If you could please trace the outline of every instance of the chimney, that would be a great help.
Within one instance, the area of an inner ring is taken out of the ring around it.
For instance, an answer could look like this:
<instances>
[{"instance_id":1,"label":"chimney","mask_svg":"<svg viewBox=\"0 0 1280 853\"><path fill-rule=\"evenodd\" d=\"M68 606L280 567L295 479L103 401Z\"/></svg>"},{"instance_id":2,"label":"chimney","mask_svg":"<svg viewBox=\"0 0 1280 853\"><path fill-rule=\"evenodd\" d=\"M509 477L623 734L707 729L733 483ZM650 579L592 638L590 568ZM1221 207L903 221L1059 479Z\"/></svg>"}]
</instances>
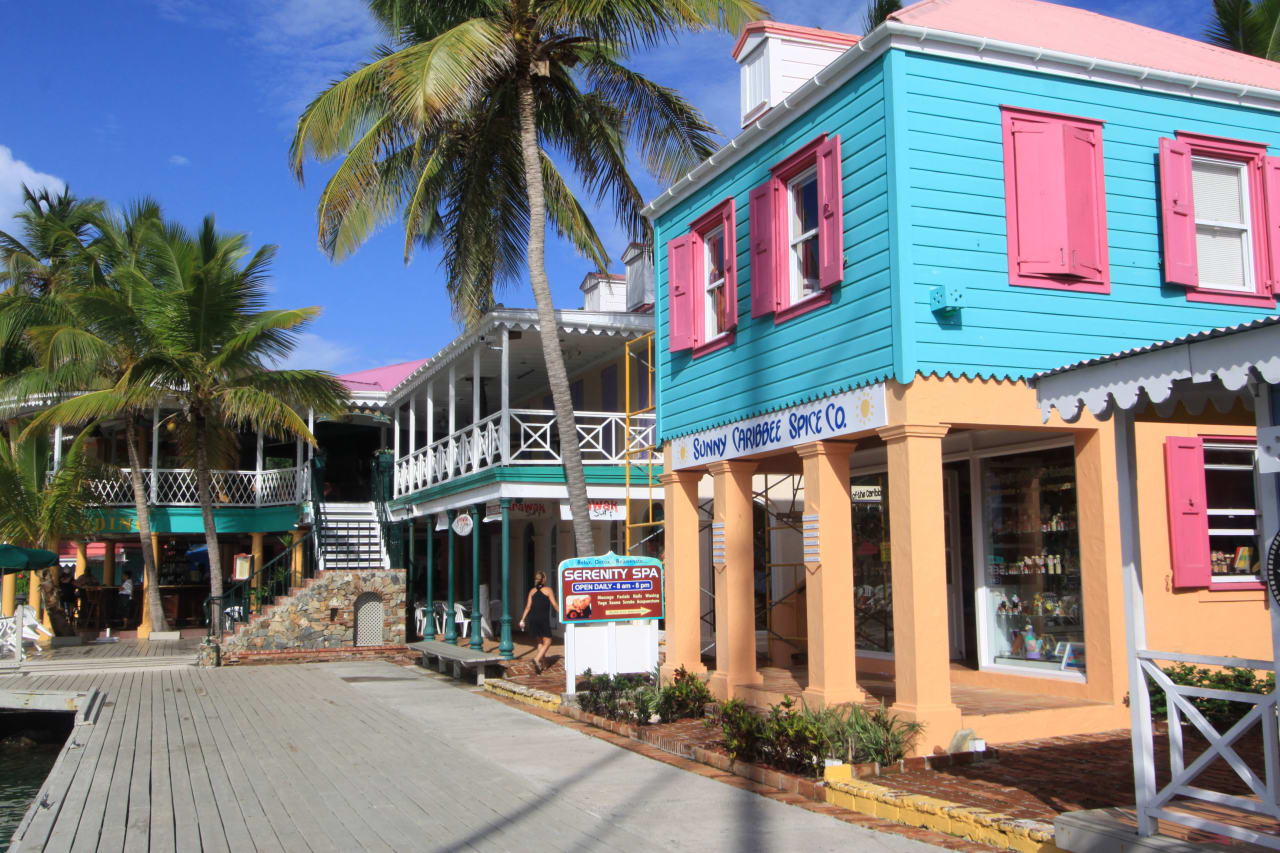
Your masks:
<instances>
[{"instance_id":1,"label":"chimney","mask_svg":"<svg viewBox=\"0 0 1280 853\"><path fill-rule=\"evenodd\" d=\"M626 285L624 276L603 272L591 272L586 275L580 286L584 294L583 311L624 312L626 303Z\"/></svg>"},{"instance_id":2,"label":"chimney","mask_svg":"<svg viewBox=\"0 0 1280 853\"><path fill-rule=\"evenodd\" d=\"M654 286L654 272L651 248L648 244L631 243L622 254L622 260L626 268L625 276L626 286L626 310L630 312L647 313L651 312L655 301Z\"/></svg>"},{"instance_id":3,"label":"chimney","mask_svg":"<svg viewBox=\"0 0 1280 853\"><path fill-rule=\"evenodd\" d=\"M751 22L744 28L731 53L740 66L741 106L741 126L745 128L775 105L780 103L801 85L858 41L861 36L767 21Z\"/></svg>"}]
</instances>

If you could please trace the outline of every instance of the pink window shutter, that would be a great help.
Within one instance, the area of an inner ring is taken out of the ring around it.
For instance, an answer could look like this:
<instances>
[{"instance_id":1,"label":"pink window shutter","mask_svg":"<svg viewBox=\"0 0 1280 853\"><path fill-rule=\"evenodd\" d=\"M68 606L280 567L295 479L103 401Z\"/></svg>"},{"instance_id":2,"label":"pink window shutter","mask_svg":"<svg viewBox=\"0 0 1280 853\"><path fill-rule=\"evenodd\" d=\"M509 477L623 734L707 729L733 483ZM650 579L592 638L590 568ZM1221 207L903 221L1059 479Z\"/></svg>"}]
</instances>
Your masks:
<instances>
[{"instance_id":1,"label":"pink window shutter","mask_svg":"<svg viewBox=\"0 0 1280 853\"><path fill-rule=\"evenodd\" d=\"M1169 437L1165 444L1166 480L1170 535L1170 558L1174 588L1192 588L1209 586L1211 579L1211 567L1206 496L1203 442L1198 438Z\"/></svg>"},{"instance_id":2,"label":"pink window shutter","mask_svg":"<svg viewBox=\"0 0 1280 853\"><path fill-rule=\"evenodd\" d=\"M777 311L778 259L781 255L781 249L777 242L777 199L778 193L776 180L771 178L749 192L749 253L752 317L760 317Z\"/></svg>"},{"instance_id":3,"label":"pink window shutter","mask_svg":"<svg viewBox=\"0 0 1280 853\"><path fill-rule=\"evenodd\" d=\"M1005 115L1005 148L1006 210L1011 215L1008 224L1012 267L1020 275L1067 275L1070 271L1068 252L1067 195L1063 150L1064 133L1062 121L1046 118L1030 118Z\"/></svg>"},{"instance_id":4,"label":"pink window shutter","mask_svg":"<svg viewBox=\"0 0 1280 853\"><path fill-rule=\"evenodd\" d=\"M1273 295L1280 295L1280 157L1266 157L1263 165L1264 171L1264 189L1266 209L1267 240L1266 244L1269 255L1270 291Z\"/></svg>"},{"instance_id":5,"label":"pink window shutter","mask_svg":"<svg viewBox=\"0 0 1280 853\"><path fill-rule=\"evenodd\" d=\"M1069 275L1088 281L1103 281L1106 269L1105 191L1102 182L1102 154L1100 129L1088 126L1069 124L1064 126L1063 147L1064 185L1071 190L1066 194L1067 260Z\"/></svg>"},{"instance_id":6,"label":"pink window shutter","mask_svg":"<svg viewBox=\"0 0 1280 853\"><path fill-rule=\"evenodd\" d=\"M695 240L693 235L687 234L668 242L668 279L669 297L668 314L669 350L674 352L693 348L694 312L694 258Z\"/></svg>"},{"instance_id":7,"label":"pink window shutter","mask_svg":"<svg viewBox=\"0 0 1280 853\"><path fill-rule=\"evenodd\" d=\"M844 272L842 167L839 135L834 135L823 142L816 152L819 213L819 284L825 290L843 282Z\"/></svg>"},{"instance_id":8,"label":"pink window shutter","mask_svg":"<svg viewBox=\"0 0 1280 853\"><path fill-rule=\"evenodd\" d=\"M1164 274L1165 282L1196 288L1199 283L1193 196L1192 189L1191 148L1188 144L1162 137L1159 142L1160 204Z\"/></svg>"},{"instance_id":9,"label":"pink window shutter","mask_svg":"<svg viewBox=\"0 0 1280 853\"><path fill-rule=\"evenodd\" d=\"M724 207L722 215L722 225L725 243L725 315L722 323L726 332L736 328L738 319L737 272L736 207L731 198Z\"/></svg>"}]
</instances>

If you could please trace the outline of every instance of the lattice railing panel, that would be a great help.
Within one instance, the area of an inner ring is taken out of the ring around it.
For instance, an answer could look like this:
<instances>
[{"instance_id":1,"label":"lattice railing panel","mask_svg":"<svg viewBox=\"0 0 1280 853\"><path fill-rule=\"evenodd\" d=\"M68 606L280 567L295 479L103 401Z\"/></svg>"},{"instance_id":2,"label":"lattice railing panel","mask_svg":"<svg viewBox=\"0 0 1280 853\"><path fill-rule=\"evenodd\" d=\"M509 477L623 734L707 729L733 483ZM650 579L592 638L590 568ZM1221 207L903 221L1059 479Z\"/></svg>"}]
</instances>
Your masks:
<instances>
[{"instance_id":1,"label":"lattice railing panel","mask_svg":"<svg viewBox=\"0 0 1280 853\"><path fill-rule=\"evenodd\" d=\"M255 471L238 471L216 470L211 472L211 492L214 505L244 507L290 505L306 500L309 492L305 473L296 468ZM148 500L152 504L152 479L158 477L155 483L154 505L181 506L199 506L199 499L196 472L191 469L148 469L143 472ZM91 481L89 486L103 505L132 505L134 501L129 469L121 469L117 475Z\"/></svg>"}]
</instances>

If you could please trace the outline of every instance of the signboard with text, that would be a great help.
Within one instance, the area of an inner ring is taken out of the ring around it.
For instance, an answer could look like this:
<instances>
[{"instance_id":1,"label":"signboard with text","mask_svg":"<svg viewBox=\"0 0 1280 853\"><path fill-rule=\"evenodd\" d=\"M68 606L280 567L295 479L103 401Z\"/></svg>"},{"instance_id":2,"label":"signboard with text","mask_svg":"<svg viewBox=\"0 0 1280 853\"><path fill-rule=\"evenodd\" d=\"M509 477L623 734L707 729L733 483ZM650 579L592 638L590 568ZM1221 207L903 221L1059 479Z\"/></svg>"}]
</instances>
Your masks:
<instances>
[{"instance_id":1,"label":"signboard with text","mask_svg":"<svg viewBox=\"0 0 1280 853\"><path fill-rule=\"evenodd\" d=\"M610 553L603 556L564 560L559 566L560 620L567 625L575 624L640 620L655 620L663 618L662 564L651 557L625 557Z\"/></svg>"},{"instance_id":2,"label":"signboard with text","mask_svg":"<svg viewBox=\"0 0 1280 853\"><path fill-rule=\"evenodd\" d=\"M705 465L712 462L742 457L887 426L886 391L884 383L877 384L836 394L769 413L672 439L672 468L679 469Z\"/></svg>"},{"instance_id":3,"label":"signboard with text","mask_svg":"<svg viewBox=\"0 0 1280 853\"><path fill-rule=\"evenodd\" d=\"M624 499L588 498L588 516L591 521L626 521L626 507ZM560 506L561 510L561 521L571 521L573 517L569 502L562 502Z\"/></svg>"}]
</instances>

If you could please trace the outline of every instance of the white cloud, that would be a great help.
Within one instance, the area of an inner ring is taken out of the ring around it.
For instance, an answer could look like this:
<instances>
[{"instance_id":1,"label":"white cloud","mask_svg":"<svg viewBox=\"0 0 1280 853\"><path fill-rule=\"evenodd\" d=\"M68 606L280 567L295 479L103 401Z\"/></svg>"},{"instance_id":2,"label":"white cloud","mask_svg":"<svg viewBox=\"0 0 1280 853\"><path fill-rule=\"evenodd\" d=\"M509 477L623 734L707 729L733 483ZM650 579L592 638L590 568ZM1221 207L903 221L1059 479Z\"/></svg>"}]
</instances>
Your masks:
<instances>
[{"instance_id":1,"label":"white cloud","mask_svg":"<svg viewBox=\"0 0 1280 853\"><path fill-rule=\"evenodd\" d=\"M23 197L22 188L24 184L33 190L45 187L51 190L61 191L65 186L65 181L55 176L37 171L25 162L14 158L12 152L8 147L0 145L0 230L11 233L16 230L16 223L12 216L22 209Z\"/></svg>"},{"instance_id":2,"label":"white cloud","mask_svg":"<svg viewBox=\"0 0 1280 853\"><path fill-rule=\"evenodd\" d=\"M358 354L355 348L333 341L311 332L303 332L298 334L298 342L291 355L276 366L282 369L309 369L341 372L349 370L354 358Z\"/></svg>"},{"instance_id":3,"label":"white cloud","mask_svg":"<svg viewBox=\"0 0 1280 853\"><path fill-rule=\"evenodd\" d=\"M173 154L167 159L170 165L178 167L183 167L190 164L190 160L186 156L179 154Z\"/></svg>"}]
</instances>

